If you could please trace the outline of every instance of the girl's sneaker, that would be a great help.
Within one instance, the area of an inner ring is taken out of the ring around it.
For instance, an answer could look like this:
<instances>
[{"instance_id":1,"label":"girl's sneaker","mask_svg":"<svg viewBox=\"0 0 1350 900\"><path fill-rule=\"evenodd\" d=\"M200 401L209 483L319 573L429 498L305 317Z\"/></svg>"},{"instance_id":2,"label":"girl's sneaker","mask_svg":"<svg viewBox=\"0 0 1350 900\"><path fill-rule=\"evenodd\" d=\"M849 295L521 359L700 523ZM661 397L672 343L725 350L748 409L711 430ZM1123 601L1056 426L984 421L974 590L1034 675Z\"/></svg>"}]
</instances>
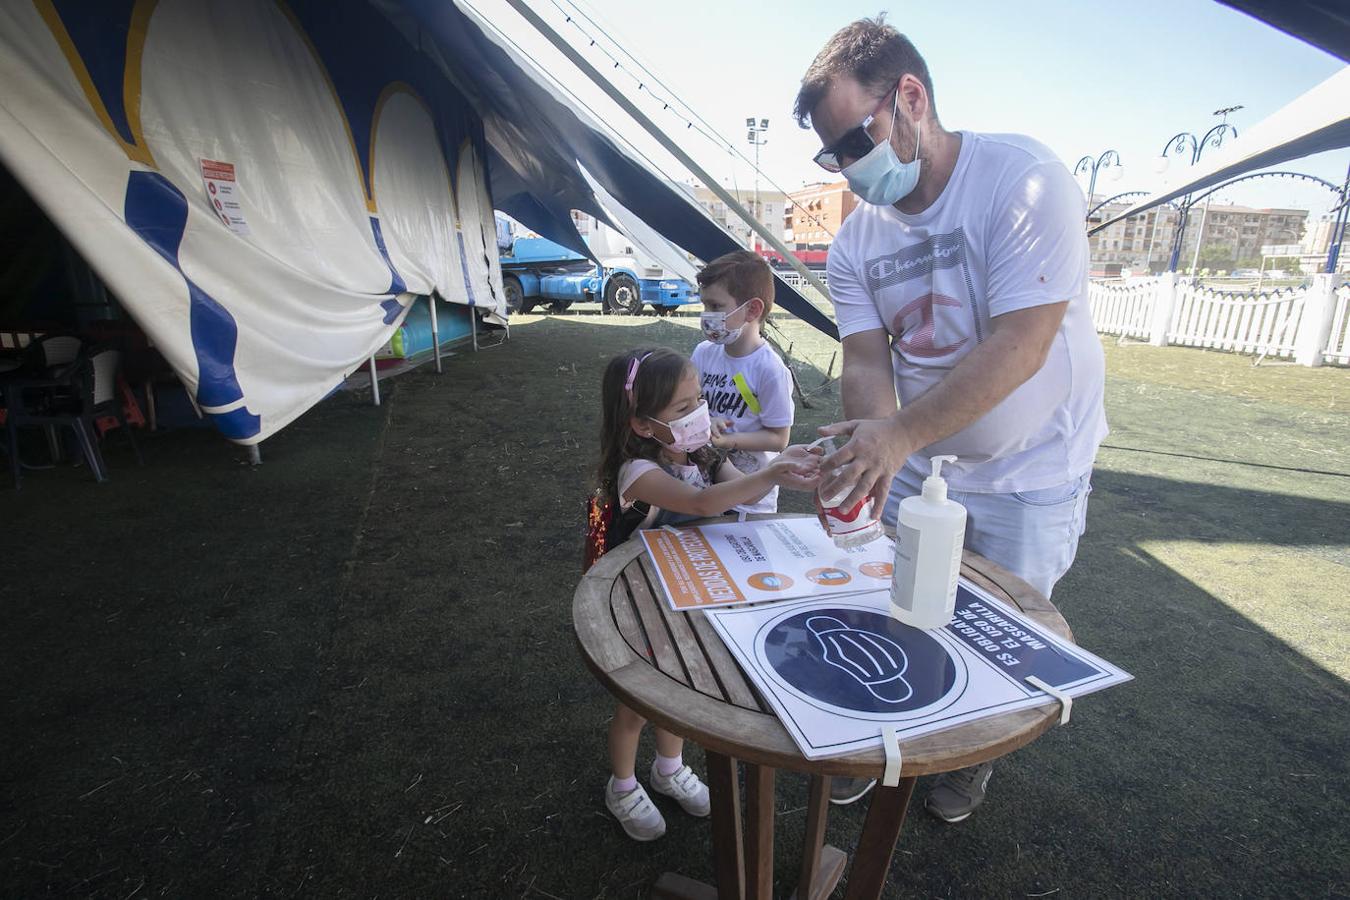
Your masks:
<instances>
[{"instance_id":1,"label":"girl's sneaker","mask_svg":"<svg viewBox=\"0 0 1350 900\"><path fill-rule=\"evenodd\" d=\"M643 788L640 784L627 793L619 794L613 790L614 779L611 775L606 785L605 794L605 802L608 809L619 821L626 834L631 838L638 841L652 841L664 835L666 828L664 819Z\"/></svg>"},{"instance_id":2,"label":"girl's sneaker","mask_svg":"<svg viewBox=\"0 0 1350 900\"><path fill-rule=\"evenodd\" d=\"M650 783L654 791L676 800L684 811L692 816L705 817L710 813L709 791L707 787L692 770L689 766L685 765L671 775L667 776L660 773L654 760L650 774Z\"/></svg>"}]
</instances>

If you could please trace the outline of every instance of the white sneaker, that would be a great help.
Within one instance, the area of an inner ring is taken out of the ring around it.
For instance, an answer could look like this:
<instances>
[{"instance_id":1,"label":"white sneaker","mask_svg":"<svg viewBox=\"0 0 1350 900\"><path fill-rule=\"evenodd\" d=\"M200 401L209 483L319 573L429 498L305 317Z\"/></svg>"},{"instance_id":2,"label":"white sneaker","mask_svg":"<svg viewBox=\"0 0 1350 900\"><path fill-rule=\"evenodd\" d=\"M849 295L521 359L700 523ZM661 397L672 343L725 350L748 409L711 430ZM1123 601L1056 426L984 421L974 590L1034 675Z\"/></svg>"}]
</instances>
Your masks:
<instances>
[{"instance_id":1,"label":"white sneaker","mask_svg":"<svg viewBox=\"0 0 1350 900\"><path fill-rule=\"evenodd\" d=\"M627 793L618 794L613 790L614 779L612 775L606 784L605 795L605 802L608 809L619 821L626 834L631 838L638 841L652 841L664 835L666 828L664 819L643 788L640 784Z\"/></svg>"},{"instance_id":2,"label":"white sneaker","mask_svg":"<svg viewBox=\"0 0 1350 900\"><path fill-rule=\"evenodd\" d=\"M649 777L652 789L658 793L675 799L686 813L699 817L707 817L710 812L709 792L707 787L692 770L689 766L684 765L670 776L661 775L654 760Z\"/></svg>"}]
</instances>

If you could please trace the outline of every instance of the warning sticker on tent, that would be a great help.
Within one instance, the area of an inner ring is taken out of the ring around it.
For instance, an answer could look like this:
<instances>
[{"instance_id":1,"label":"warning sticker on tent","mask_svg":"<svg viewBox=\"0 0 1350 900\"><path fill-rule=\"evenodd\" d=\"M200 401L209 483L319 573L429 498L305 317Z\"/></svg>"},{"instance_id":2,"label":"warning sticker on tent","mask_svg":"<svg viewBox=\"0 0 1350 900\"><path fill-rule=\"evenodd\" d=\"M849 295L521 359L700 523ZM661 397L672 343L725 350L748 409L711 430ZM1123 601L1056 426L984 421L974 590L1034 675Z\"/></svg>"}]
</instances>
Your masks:
<instances>
[{"instance_id":1,"label":"warning sticker on tent","mask_svg":"<svg viewBox=\"0 0 1350 900\"><path fill-rule=\"evenodd\" d=\"M208 200L217 216L233 233L244 235L251 234L244 215L240 202L239 186L234 165L226 162L203 159L199 161Z\"/></svg>"}]
</instances>

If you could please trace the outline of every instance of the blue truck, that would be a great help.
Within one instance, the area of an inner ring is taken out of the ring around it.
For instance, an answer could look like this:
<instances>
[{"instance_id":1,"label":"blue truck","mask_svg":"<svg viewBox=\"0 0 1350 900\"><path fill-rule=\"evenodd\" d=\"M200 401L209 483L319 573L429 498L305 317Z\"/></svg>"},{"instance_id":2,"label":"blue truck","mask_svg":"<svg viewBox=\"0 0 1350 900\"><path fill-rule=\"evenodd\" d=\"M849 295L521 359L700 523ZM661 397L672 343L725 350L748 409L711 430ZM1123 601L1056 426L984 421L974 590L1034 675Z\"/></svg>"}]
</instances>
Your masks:
<instances>
[{"instance_id":1,"label":"blue truck","mask_svg":"<svg viewBox=\"0 0 1350 900\"><path fill-rule=\"evenodd\" d=\"M601 240L588 237L588 243L601 259L600 264L542 237L514 237L500 257L504 291L510 312L528 312L537 306L546 306L550 311L561 312L575 303L598 302L609 314L636 315L648 306L662 315L684 305L699 303L699 298L693 287L616 233L610 233ZM612 255L602 255L607 248L619 251Z\"/></svg>"}]
</instances>

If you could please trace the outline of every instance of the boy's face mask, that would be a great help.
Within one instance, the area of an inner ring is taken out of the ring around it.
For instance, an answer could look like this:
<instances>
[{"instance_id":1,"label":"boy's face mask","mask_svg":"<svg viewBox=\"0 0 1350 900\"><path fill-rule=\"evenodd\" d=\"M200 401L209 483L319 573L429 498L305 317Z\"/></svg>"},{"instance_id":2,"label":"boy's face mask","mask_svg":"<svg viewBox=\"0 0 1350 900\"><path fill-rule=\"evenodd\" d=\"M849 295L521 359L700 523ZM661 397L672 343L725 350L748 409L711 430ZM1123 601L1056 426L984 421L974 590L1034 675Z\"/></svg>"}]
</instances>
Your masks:
<instances>
[{"instance_id":1,"label":"boy's face mask","mask_svg":"<svg viewBox=\"0 0 1350 900\"><path fill-rule=\"evenodd\" d=\"M736 341L744 331L745 323L732 327L728 325L728 319L734 316L748 305L749 301L730 312L705 311L701 313L700 323L703 334L709 341L720 345L724 345Z\"/></svg>"},{"instance_id":2,"label":"boy's face mask","mask_svg":"<svg viewBox=\"0 0 1350 900\"><path fill-rule=\"evenodd\" d=\"M709 441L711 436L709 412L706 401L701 401L697 407L689 413L668 423L652 418L651 421L664 425L671 431L672 441L668 443L655 439L668 449L679 452L693 452L705 446Z\"/></svg>"}]
</instances>

